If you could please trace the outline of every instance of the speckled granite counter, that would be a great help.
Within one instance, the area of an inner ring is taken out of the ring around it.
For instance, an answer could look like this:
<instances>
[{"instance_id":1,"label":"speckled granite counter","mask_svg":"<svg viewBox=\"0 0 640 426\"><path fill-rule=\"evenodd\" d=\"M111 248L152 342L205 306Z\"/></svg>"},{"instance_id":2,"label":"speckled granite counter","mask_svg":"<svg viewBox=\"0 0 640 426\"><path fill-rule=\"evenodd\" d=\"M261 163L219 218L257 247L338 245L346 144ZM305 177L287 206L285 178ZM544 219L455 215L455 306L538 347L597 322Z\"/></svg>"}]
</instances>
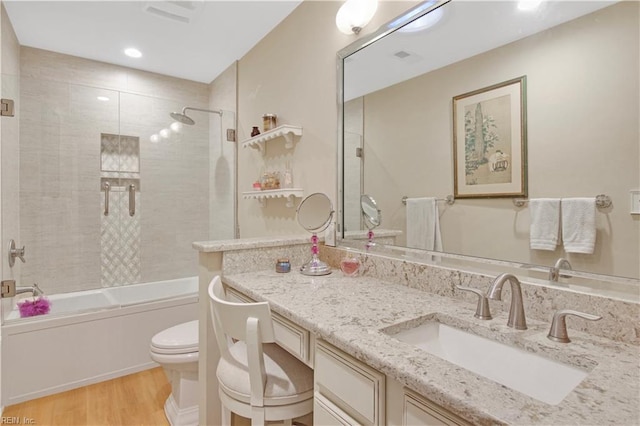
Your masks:
<instances>
[{"instance_id":1,"label":"speckled granite counter","mask_svg":"<svg viewBox=\"0 0 640 426\"><path fill-rule=\"evenodd\" d=\"M367 277L346 278L338 271L326 277L307 277L298 273L280 274L270 271L262 271L224 275L225 283L256 300L269 302L273 310L376 369L475 424L624 425L640 425L640 349L636 346L612 341L573 330L569 321L569 332L572 342L568 344L555 343L547 339L548 323L528 320L529 330L516 331L506 326L506 315L502 312L489 322L473 318L475 306L461 300L439 296L402 285L398 285ZM504 342L589 371L589 375L558 405L549 405L447 362L413 346L404 343L381 331L435 314L438 321Z\"/></svg>"}]
</instances>

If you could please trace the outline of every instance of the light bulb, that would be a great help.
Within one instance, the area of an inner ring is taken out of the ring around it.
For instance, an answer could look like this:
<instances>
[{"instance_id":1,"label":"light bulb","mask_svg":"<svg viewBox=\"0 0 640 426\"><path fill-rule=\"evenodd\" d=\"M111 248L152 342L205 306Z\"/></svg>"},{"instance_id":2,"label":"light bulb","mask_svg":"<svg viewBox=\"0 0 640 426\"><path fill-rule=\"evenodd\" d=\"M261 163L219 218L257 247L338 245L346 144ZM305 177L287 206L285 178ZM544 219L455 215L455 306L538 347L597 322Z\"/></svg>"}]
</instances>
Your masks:
<instances>
[{"instance_id":1,"label":"light bulb","mask_svg":"<svg viewBox=\"0 0 640 426\"><path fill-rule=\"evenodd\" d=\"M165 128L161 130L160 130L159 134L161 138L166 139L168 139L169 138L171 134L169 129Z\"/></svg>"},{"instance_id":2,"label":"light bulb","mask_svg":"<svg viewBox=\"0 0 640 426\"><path fill-rule=\"evenodd\" d=\"M173 122L170 126L170 129L175 133L179 133L182 129L183 126L182 123L175 121L177 122Z\"/></svg>"}]
</instances>

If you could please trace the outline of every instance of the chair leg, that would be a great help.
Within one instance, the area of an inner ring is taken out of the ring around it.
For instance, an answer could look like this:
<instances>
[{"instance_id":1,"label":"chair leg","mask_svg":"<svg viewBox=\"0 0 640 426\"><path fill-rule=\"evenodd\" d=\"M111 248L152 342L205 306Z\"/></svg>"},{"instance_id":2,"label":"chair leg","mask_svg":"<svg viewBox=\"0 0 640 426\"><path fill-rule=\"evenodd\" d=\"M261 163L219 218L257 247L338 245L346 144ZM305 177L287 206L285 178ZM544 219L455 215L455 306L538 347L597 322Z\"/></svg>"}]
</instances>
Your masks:
<instances>
[{"instance_id":1,"label":"chair leg","mask_svg":"<svg viewBox=\"0 0 640 426\"><path fill-rule=\"evenodd\" d=\"M265 424L265 417L264 408L262 407L258 407L252 406L251 409L251 425L254 426L264 426Z\"/></svg>"},{"instance_id":2,"label":"chair leg","mask_svg":"<svg viewBox=\"0 0 640 426\"><path fill-rule=\"evenodd\" d=\"M221 420L221 425L224 426L231 426L231 418L232 414L231 412L226 406L222 405Z\"/></svg>"}]
</instances>

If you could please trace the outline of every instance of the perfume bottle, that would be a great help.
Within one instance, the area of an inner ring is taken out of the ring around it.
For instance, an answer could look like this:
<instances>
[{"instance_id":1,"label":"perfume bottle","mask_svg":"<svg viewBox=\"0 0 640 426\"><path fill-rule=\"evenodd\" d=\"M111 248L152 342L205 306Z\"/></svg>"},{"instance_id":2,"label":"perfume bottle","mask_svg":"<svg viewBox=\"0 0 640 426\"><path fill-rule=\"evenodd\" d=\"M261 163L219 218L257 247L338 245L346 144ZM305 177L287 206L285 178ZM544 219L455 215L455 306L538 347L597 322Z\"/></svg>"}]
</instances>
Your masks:
<instances>
[{"instance_id":1,"label":"perfume bottle","mask_svg":"<svg viewBox=\"0 0 640 426\"><path fill-rule=\"evenodd\" d=\"M358 276L359 270L361 264L359 258L351 252L347 251L342 259L341 258L340 267L344 275L348 277L354 277Z\"/></svg>"}]
</instances>

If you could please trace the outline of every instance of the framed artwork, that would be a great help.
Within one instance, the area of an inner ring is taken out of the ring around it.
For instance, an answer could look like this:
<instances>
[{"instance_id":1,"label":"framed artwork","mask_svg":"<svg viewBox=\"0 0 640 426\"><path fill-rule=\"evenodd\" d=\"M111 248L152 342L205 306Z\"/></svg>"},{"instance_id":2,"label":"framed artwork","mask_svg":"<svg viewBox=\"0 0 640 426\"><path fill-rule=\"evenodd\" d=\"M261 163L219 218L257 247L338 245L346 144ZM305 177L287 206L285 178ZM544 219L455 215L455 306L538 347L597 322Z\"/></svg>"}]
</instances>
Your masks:
<instances>
[{"instance_id":1,"label":"framed artwork","mask_svg":"<svg viewBox=\"0 0 640 426\"><path fill-rule=\"evenodd\" d=\"M527 166L526 155L527 151L526 110L526 76L517 78L453 97L453 124L454 198L507 197L527 197Z\"/></svg>"}]
</instances>

